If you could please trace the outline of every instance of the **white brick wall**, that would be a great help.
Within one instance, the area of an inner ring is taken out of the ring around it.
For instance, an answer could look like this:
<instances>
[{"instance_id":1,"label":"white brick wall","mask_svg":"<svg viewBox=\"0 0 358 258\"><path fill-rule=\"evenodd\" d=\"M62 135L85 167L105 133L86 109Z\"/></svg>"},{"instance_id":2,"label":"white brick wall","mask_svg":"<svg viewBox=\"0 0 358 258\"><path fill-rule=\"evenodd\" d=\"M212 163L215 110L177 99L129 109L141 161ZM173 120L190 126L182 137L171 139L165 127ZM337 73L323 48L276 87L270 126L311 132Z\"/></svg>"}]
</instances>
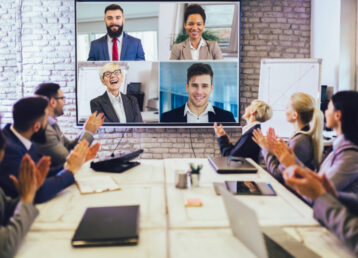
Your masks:
<instances>
[{"instance_id":1,"label":"white brick wall","mask_svg":"<svg viewBox=\"0 0 358 258\"><path fill-rule=\"evenodd\" d=\"M3 117L2 124L12 122L11 115L12 104L20 97L32 95L35 86L42 82L51 81L60 84L65 95L67 103L64 116L60 118L59 122L66 135L75 136L79 130L75 126L75 63L74 4L73 0L0 0L0 111ZM309 40L310 0L264 0L256 1L242 0L242 4L241 73L241 111L253 99L257 97L260 59L264 57L309 57ZM191 148L189 129L168 129L156 128L146 129L129 129L120 144L122 150L141 148L145 150L141 158L194 157ZM215 154L219 154L214 134L212 129L191 129L193 144L197 158ZM101 155L107 155L111 153L125 129L103 129L99 130L97 138L102 144ZM236 140L240 134L240 130L231 129L232 139Z\"/></svg>"}]
</instances>

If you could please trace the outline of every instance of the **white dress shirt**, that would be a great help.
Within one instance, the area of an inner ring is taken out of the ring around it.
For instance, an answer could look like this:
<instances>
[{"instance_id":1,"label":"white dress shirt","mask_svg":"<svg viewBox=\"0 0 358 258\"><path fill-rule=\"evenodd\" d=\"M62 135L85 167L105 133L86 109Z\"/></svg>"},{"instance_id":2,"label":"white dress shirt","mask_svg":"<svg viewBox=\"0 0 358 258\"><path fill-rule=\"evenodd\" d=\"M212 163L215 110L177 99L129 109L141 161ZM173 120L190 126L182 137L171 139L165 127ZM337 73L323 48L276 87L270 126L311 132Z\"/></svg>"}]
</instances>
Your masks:
<instances>
[{"instance_id":1,"label":"white dress shirt","mask_svg":"<svg viewBox=\"0 0 358 258\"><path fill-rule=\"evenodd\" d=\"M107 34L107 41L108 45L109 57L112 62L113 59L112 55L112 51L113 45L112 38ZM121 56L121 51L123 39L123 32L122 32L121 36L117 38L118 57L119 61Z\"/></svg>"},{"instance_id":2,"label":"white dress shirt","mask_svg":"<svg viewBox=\"0 0 358 258\"><path fill-rule=\"evenodd\" d=\"M215 115L215 112L211 103L209 103L203 113L202 113L198 116L191 112L189 108L187 102L185 105L184 113L184 117L186 114L187 118L187 123L207 123L209 122L209 118L208 114L209 112L213 112Z\"/></svg>"},{"instance_id":3,"label":"white dress shirt","mask_svg":"<svg viewBox=\"0 0 358 258\"><path fill-rule=\"evenodd\" d=\"M258 124L259 124L261 123L257 121L253 121L255 122L250 123L245 126L243 126L242 130L242 134L243 134L249 130L253 127Z\"/></svg>"},{"instance_id":4,"label":"white dress shirt","mask_svg":"<svg viewBox=\"0 0 358 258\"><path fill-rule=\"evenodd\" d=\"M24 137L17 131L16 130L13 126L12 124L10 128L10 129L20 141L25 147L27 151L29 151L31 147L32 143L30 140Z\"/></svg>"},{"instance_id":5,"label":"white dress shirt","mask_svg":"<svg viewBox=\"0 0 358 258\"><path fill-rule=\"evenodd\" d=\"M120 123L126 123L126 117L123 102L121 97L121 93L119 91L119 95L116 97L111 94L107 89L107 93L111 102L112 105L116 113L118 118L119 118Z\"/></svg>"},{"instance_id":6,"label":"white dress shirt","mask_svg":"<svg viewBox=\"0 0 358 258\"><path fill-rule=\"evenodd\" d=\"M197 49L194 48L191 43L189 39L189 41L191 54L193 60L199 60L199 55L200 49L202 46L206 46L206 43L204 39L202 37L201 39Z\"/></svg>"}]
</instances>

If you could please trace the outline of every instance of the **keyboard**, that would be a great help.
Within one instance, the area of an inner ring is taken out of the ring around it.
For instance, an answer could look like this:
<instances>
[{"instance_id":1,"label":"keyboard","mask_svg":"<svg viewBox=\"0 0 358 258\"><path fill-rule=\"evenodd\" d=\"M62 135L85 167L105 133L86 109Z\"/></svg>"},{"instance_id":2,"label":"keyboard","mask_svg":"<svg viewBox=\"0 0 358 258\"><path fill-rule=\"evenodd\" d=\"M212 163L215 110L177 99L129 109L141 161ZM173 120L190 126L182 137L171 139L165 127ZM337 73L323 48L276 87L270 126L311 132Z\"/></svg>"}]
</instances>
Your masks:
<instances>
[{"instance_id":1,"label":"keyboard","mask_svg":"<svg viewBox=\"0 0 358 258\"><path fill-rule=\"evenodd\" d=\"M266 246L268 252L268 256L271 258L291 258L295 257L293 256L278 244L268 236L265 233L264 235L263 233Z\"/></svg>"}]
</instances>

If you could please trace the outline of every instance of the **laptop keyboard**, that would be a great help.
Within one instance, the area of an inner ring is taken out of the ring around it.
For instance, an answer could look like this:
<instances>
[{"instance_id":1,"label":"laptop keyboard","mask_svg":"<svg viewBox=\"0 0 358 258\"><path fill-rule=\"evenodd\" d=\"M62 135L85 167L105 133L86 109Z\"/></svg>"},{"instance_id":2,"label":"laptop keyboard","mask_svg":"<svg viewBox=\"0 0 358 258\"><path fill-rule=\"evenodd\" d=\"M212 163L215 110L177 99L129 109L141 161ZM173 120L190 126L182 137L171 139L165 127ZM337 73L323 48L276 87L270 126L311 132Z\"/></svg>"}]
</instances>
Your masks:
<instances>
[{"instance_id":1,"label":"laptop keyboard","mask_svg":"<svg viewBox=\"0 0 358 258\"><path fill-rule=\"evenodd\" d=\"M289 258L294 257L278 244L268 236L265 233L264 235L263 233L266 246L268 252L268 256L271 258Z\"/></svg>"}]
</instances>

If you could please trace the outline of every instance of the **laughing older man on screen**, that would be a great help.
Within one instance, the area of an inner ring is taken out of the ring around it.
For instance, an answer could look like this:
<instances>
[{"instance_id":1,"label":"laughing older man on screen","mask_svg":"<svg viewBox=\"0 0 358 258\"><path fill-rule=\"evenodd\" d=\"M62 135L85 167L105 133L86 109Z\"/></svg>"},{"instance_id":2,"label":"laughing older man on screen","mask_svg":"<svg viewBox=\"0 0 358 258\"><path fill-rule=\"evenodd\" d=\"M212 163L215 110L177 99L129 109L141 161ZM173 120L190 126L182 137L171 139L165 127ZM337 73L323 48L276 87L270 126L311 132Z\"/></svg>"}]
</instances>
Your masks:
<instances>
[{"instance_id":1,"label":"laughing older man on screen","mask_svg":"<svg viewBox=\"0 0 358 258\"><path fill-rule=\"evenodd\" d=\"M132 96L124 94L120 92L120 88L123 80L123 75L119 65L116 63L108 63L100 69L99 73L102 84L106 87L105 93L91 100L90 103L91 111L92 113L96 111L100 113L104 113L105 117L105 122L120 123L141 122L143 121L141 115L139 106L136 98Z\"/></svg>"}]
</instances>

